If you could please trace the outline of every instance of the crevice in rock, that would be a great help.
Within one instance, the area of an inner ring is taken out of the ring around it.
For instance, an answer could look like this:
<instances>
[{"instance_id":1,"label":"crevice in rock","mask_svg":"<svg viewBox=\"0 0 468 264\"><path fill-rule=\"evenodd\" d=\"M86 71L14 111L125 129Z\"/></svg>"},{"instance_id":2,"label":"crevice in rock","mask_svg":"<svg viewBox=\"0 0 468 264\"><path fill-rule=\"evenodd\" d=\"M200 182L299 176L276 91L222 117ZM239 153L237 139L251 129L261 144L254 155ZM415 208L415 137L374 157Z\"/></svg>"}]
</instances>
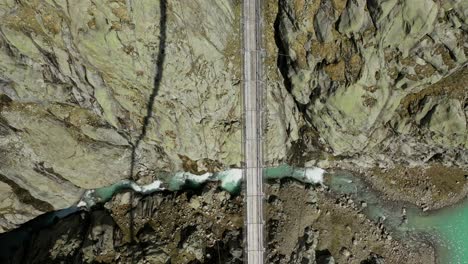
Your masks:
<instances>
[{"instance_id":1,"label":"crevice in rock","mask_svg":"<svg viewBox=\"0 0 468 264\"><path fill-rule=\"evenodd\" d=\"M197 229L197 227L193 225L189 225L189 226L183 228L180 234L180 240L177 246L179 249L183 248L185 243L189 238Z\"/></svg>"},{"instance_id":2,"label":"crevice in rock","mask_svg":"<svg viewBox=\"0 0 468 264\"><path fill-rule=\"evenodd\" d=\"M323 150L318 140L318 130L314 125L311 117L308 112L309 106L315 102L320 96L320 87L315 87L309 97L309 101L306 105L300 102L292 95L293 84L289 76L289 70L294 67L294 66L288 54L288 43L281 38L281 20L284 14L288 15L283 6L287 4L282 0L278 0L278 11L274 23L274 37L276 46L278 49L277 66L283 79L283 83L286 90L291 96L293 99L296 107L307 124L307 127L302 127L300 131L301 138L293 143L287 155L288 164L294 164L298 166L303 166L306 159L316 155L312 149L310 143L313 142L313 147L318 147L317 150ZM307 135L304 135L304 129L315 135L315 139L308 138ZM287 19L292 19L289 15ZM294 20L290 22L294 24Z\"/></svg>"},{"instance_id":3,"label":"crevice in rock","mask_svg":"<svg viewBox=\"0 0 468 264\"><path fill-rule=\"evenodd\" d=\"M325 250L316 250L316 252L315 252L317 264L325 264L329 263L331 258L332 258L332 254L331 253L328 249L323 249Z\"/></svg>"},{"instance_id":4,"label":"crevice in rock","mask_svg":"<svg viewBox=\"0 0 468 264\"><path fill-rule=\"evenodd\" d=\"M49 203L36 198L26 189L21 187L15 182L4 175L0 173L0 181L5 183L10 186L17 197L22 203L27 204L32 206L36 209L40 211L45 212L54 210L54 207Z\"/></svg>"},{"instance_id":5,"label":"crevice in rock","mask_svg":"<svg viewBox=\"0 0 468 264\"><path fill-rule=\"evenodd\" d=\"M76 185L72 182L67 179L63 176L56 172L54 170L52 167L46 167L44 162L42 160L41 162L35 163L34 166L33 170L38 173L55 182L57 182L61 184L69 185L70 187L80 189L80 187Z\"/></svg>"},{"instance_id":6,"label":"crevice in rock","mask_svg":"<svg viewBox=\"0 0 468 264\"><path fill-rule=\"evenodd\" d=\"M23 132L23 131L14 127L10 125L6 119L1 115L0 116L0 136L6 136L10 134L10 132L18 133L19 132ZM2 107L1 102L1 95L0 98L0 112Z\"/></svg>"},{"instance_id":7,"label":"crevice in rock","mask_svg":"<svg viewBox=\"0 0 468 264\"><path fill-rule=\"evenodd\" d=\"M224 231L221 238L215 241L214 245L206 248L206 254L211 257L206 259L203 263L232 263L238 264L242 263L241 239L242 235L241 230Z\"/></svg>"},{"instance_id":8,"label":"crevice in rock","mask_svg":"<svg viewBox=\"0 0 468 264\"><path fill-rule=\"evenodd\" d=\"M283 10L282 5L282 1L278 0L278 13L275 19L274 24L274 35L275 43L278 49L277 63L277 67L279 70L283 78L283 83L287 91L291 94L292 86L291 81L288 75L288 56L287 58L288 50L287 43L283 42L281 38L280 26L280 22ZM279 55L283 53L285 55Z\"/></svg>"},{"instance_id":9,"label":"crevice in rock","mask_svg":"<svg viewBox=\"0 0 468 264\"><path fill-rule=\"evenodd\" d=\"M432 107L420 121L420 127L429 126L430 122L431 122L432 116L434 113L437 107L437 105L436 105Z\"/></svg>"},{"instance_id":10,"label":"crevice in rock","mask_svg":"<svg viewBox=\"0 0 468 264\"><path fill-rule=\"evenodd\" d=\"M281 24L281 18L284 12L287 16L288 15L282 6L286 4L282 0L278 0L278 13L275 19L274 24L274 35L275 43L278 49L277 66L283 78L283 82L284 86L289 94L293 93L292 92L292 83L288 73L291 66L289 60L288 44L282 40L281 35L280 22ZM292 97L296 106L303 116L304 116L305 120L312 124L310 117L307 113L308 104L303 104L297 101L293 95ZM288 16L290 20L293 18ZM290 21L294 24L293 20Z\"/></svg>"}]
</instances>

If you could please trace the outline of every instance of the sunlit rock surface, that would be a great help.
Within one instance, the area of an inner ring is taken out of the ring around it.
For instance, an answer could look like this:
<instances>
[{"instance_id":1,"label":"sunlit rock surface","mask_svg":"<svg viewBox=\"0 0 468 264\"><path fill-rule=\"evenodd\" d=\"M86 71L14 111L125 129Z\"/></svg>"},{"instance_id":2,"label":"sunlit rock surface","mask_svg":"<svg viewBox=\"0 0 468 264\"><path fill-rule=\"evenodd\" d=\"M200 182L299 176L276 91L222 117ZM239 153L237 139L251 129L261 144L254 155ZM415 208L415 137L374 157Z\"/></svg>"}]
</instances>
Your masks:
<instances>
[{"instance_id":1,"label":"sunlit rock surface","mask_svg":"<svg viewBox=\"0 0 468 264\"><path fill-rule=\"evenodd\" d=\"M0 205L0 230L8 229L44 211L67 207L78 200L83 190L109 185L130 176L133 150L134 169L132 174L146 183L152 181L152 172L156 170L181 171L191 162L198 164L197 173L240 164L240 92L239 25L240 7L238 1L214 1L200 0L184 2L166 1L166 9L157 1L11 1L0 1L0 158L1 194L4 199Z\"/></svg>"},{"instance_id":2,"label":"sunlit rock surface","mask_svg":"<svg viewBox=\"0 0 468 264\"><path fill-rule=\"evenodd\" d=\"M130 176L141 186L159 180L156 172L188 172L199 176L241 166L241 139L240 62L240 1L222 0L166 1L164 6L158 1L65 1L61 0L25 1L4 0L0 5L0 232L11 229L43 212L67 207L78 201L84 190L110 186ZM467 88L467 2L463 1L403 0L266 0L264 4L265 99L264 118L264 160L267 165L290 164L296 166L330 168L347 164L355 171L377 168L385 170L401 166L423 169L430 163L467 170ZM398 181L394 193L402 193Z\"/></svg>"},{"instance_id":3,"label":"sunlit rock surface","mask_svg":"<svg viewBox=\"0 0 468 264\"><path fill-rule=\"evenodd\" d=\"M435 160L449 166L462 166L465 170L468 158L466 153L467 141L466 103L467 95L467 17L468 4L464 1L434 1L430 0L414 1L353 0L347 1L292 1L280 0L278 9L278 1L266 1L267 41L276 40L276 47L267 44L268 51L277 53L277 65L284 81L283 87L279 82L270 82L268 88L272 98L269 102L269 146L276 147L275 139L284 141L289 160L300 163L323 159L323 153L342 159L347 159L362 167L391 166L402 162L412 166ZM280 157L272 149L268 157L270 162L276 162ZM284 109L277 110L273 101L284 103ZM272 80L276 73L267 70Z\"/></svg>"}]
</instances>

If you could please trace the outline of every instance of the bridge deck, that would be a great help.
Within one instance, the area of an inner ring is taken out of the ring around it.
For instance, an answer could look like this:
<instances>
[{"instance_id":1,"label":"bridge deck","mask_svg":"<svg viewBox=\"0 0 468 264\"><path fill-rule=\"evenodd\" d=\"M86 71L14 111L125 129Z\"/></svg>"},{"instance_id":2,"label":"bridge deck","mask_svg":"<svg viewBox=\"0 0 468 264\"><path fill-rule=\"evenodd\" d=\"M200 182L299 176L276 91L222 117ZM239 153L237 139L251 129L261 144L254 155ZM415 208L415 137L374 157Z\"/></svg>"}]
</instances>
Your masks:
<instances>
[{"instance_id":1,"label":"bridge deck","mask_svg":"<svg viewBox=\"0 0 468 264\"><path fill-rule=\"evenodd\" d=\"M246 260L248 264L259 264L264 263L264 243L263 195L263 185L262 131L262 117L261 113L263 96L262 95L262 58L261 53L260 0L243 0L243 47L244 51L243 66L243 81L244 133L244 159L245 163L244 176L244 181L246 184L246 253Z\"/></svg>"}]
</instances>

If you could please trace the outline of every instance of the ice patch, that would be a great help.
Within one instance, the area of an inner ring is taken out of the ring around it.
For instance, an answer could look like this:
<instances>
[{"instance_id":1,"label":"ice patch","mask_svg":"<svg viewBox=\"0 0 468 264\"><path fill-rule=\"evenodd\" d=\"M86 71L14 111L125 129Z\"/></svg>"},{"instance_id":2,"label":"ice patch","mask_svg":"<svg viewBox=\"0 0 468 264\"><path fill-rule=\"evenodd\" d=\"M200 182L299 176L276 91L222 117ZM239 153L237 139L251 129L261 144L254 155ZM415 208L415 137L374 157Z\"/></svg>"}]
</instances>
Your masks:
<instances>
[{"instance_id":1,"label":"ice patch","mask_svg":"<svg viewBox=\"0 0 468 264\"><path fill-rule=\"evenodd\" d=\"M163 190L165 189L161 187L162 183L161 181L157 180L149 184L145 185L140 188L140 193L145 194L147 194L161 190Z\"/></svg>"},{"instance_id":2,"label":"ice patch","mask_svg":"<svg viewBox=\"0 0 468 264\"><path fill-rule=\"evenodd\" d=\"M221 181L221 187L226 190L231 192L238 188L241 183L243 175L243 170L241 169L231 169L217 173L217 179Z\"/></svg>"},{"instance_id":3,"label":"ice patch","mask_svg":"<svg viewBox=\"0 0 468 264\"><path fill-rule=\"evenodd\" d=\"M188 172L184 173L189 180L195 183L199 183L200 184L205 182L210 179L209 178L213 176L213 174L211 173L206 173L201 175L197 175L190 173L186 173Z\"/></svg>"},{"instance_id":4,"label":"ice patch","mask_svg":"<svg viewBox=\"0 0 468 264\"><path fill-rule=\"evenodd\" d=\"M132 189L136 192L141 193L142 191L142 187L141 187L137 184L135 182L131 182L127 185L129 185L131 189Z\"/></svg>"},{"instance_id":5,"label":"ice patch","mask_svg":"<svg viewBox=\"0 0 468 264\"><path fill-rule=\"evenodd\" d=\"M266 168L264 172L264 177L267 179L279 179L283 178L290 177L302 182L306 183L319 184L323 184L323 175L326 171L318 167L312 167L302 168L286 165L281 165L279 166Z\"/></svg>"},{"instance_id":6,"label":"ice patch","mask_svg":"<svg viewBox=\"0 0 468 264\"><path fill-rule=\"evenodd\" d=\"M214 174L210 173L206 173L201 175L197 175L187 172L177 172L174 177L176 180L185 181L189 181L193 183L197 183L200 184L205 182Z\"/></svg>"},{"instance_id":7,"label":"ice patch","mask_svg":"<svg viewBox=\"0 0 468 264\"><path fill-rule=\"evenodd\" d=\"M189 172L177 172L170 179L166 186L169 191L177 191L183 188L198 188L208 181L220 181L221 188L232 193L237 193L240 189L243 179L243 169L233 168L224 171L213 173L208 172L201 175L197 175ZM136 192L144 195L165 189L162 181L158 180L146 185L141 186L133 181L126 179L105 187L94 189L86 190L77 204L77 207L85 207L90 208L97 204L101 204L110 200L114 194L126 189L130 189ZM264 171L264 177L267 179L278 179L286 177L291 177L303 182L317 184L323 184L323 176L326 171L318 167L300 168L287 165L283 165L276 167L266 168Z\"/></svg>"},{"instance_id":8,"label":"ice patch","mask_svg":"<svg viewBox=\"0 0 468 264\"><path fill-rule=\"evenodd\" d=\"M308 182L315 183L323 183L323 176L325 172L326 171L321 168L316 167L312 168L306 168L305 171L305 176Z\"/></svg>"},{"instance_id":9,"label":"ice patch","mask_svg":"<svg viewBox=\"0 0 468 264\"><path fill-rule=\"evenodd\" d=\"M321 184L323 183L323 174L326 172L322 169L317 167L310 167L306 168L293 168L293 170L292 175L284 175L284 177L291 176L296 179L298 180L306 183Z\"/></svg>"},{"instance_id":10,"label":"ice patch","mask_svg":"<svg viewBox=\"0 0 468 264\"><path fill-rule=\"evenodd\" d=\"M197 187L204 183L212 178L213 174L208 172L204 174L200 175L196 175L188 172L178 172L170 179L168 189L172 191L180 190L182 188L186 187L187 184L192 186L193 187Z\"/></svg>"},{"instance_id":11,"label":"ice patch","mask_svg":"<svg viewBox=\"0 0 468 264\"><path fill-rule=\"evenodd\" d=\"M89 190L86 190L83 194L80 200L77 204L76 206L80 208L85 207L89 208L95 205L95 198L93 197L95 190L93 189Z\"/></svg>"},{"instance_id":12,"label":"ice patch","mask_svg":"<svg viewBox=\"0 0 468 264\"><path fill-rule=\"evenodd\" d=\"M130 189L136 192L144 195L152 193L161 190L165 188L161 187L162 183L159 179L147 185L140 186L136 183L130 180L126 179L106 187L95 189L86 190L79 201L76 206L81 208L85 207L90 208L97 204L104 203L108 201L112 198L114 194L118 192L126 189Z\"/></svg>"}]
</instances>

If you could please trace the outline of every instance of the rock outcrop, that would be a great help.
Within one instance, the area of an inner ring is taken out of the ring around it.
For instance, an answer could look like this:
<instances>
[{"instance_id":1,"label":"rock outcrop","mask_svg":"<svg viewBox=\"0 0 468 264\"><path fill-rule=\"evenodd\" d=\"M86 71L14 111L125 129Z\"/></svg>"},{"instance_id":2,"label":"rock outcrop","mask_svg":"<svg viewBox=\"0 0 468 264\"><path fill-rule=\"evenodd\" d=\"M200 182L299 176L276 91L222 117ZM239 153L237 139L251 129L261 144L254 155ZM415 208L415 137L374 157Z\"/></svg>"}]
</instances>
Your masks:
<instances>
[{"instance_id":1,"label":"rock outcrop","mask_svg":"<svg viewBox=\"0 0 468 264\"><path fill-rule=\"evenodd\" d=\"M5 264L22 263L173 263L179 264L208 263L243 263L244 252L243 219L243 197L230 194L217 188L216 184L211 183L196 191L154 193L145 197L129 192L120 193L102 207L90 211L76 212L64 218L55 220L41 216L19 228L5 234L0 234L0 261ZM268 238L266 263L289 264L380 263L434 263L434 253L426 243L410 244L409 239L401 240L391 238L381 225L367 219L354 204L337 200L322 187L306 186L287 179L267 185L266 217ZM39 228L39 221L50 223L47 227Z\"/></svg>"},{"instance_id":2,"label":"rock outcrop","mask_svg":"<svg viewBox=\"0 0 468 264\"><path fill-rule=\"evenodd\" d=\"M181 171L190 163L198 164L198 171L204 171L240 164L241 141L240 122L240 52L239 31L240 4L237 0L176 2L172 1L52 1L48 0L28 1L7 1L0 4L0 130L0 185L2 202L0 206L0 232L11 228L47 210L67 207L78 200L84 188L102 187L132 176L137 179L152 178L154 170Z\"/></svg>"},{"instance_id":3,"label":"rock outcrop","mask_svg":"<svg viewBox=\"0 0 468 264\"><path fill-rule=\"evenodd\" d=\"M354 204L347 198L328 192L319 186L317 188L302 185L286 179L267 186L266 229L268 234L267 263L286 264L306 263L310 264L361 263L435 263L435 255L431 246L423 241L414 241L409 237L393 238L381 223L374 222L365 217L361 207Z\"/></svg>"},{"instance_id":4,"label":"rock outcrop","mask_svg":"<svg viewBox=\"0 0 468 264\"><path fill-rule=\"evenodd\" d=\"M335 0L280 1L268 1L269 6L279 5L276 9L267 9L267 30L273 31L276 37L278 49L277 64L284 80L284 88L280 88L282 96L295 103L293 107L288 106L287 128L291 136L287 139L289 146L289 159L294 161L295 148L304 148L302 162L323 159L328 156L329 163L321 162L324 167L336 160L345 160L363 168L378 166L391 167L396 164L421 165L434 160L448 166L457 166L467 169L467 87L468 76L466 43L468 39L467 13L468 5L465 1L441 1L425 0L417 1L351 0L347 1ZM296 111L300 111L300 122L297 117ZM275 86L271 84L270 89L275 91ZM272 20L277 11L276 22Z\"/></svg>"},{"instance_id":5,"label":"rock outcrop","mask_svg":"<svg viewBox=\"0 0 468 264\"><path fill-rule=\"evenodd\" d=\"M137 196L131 197L131 193L127 192L116 196L102 208L89 212L76 213L58 221L50 227L32 231L16 251L6 252L10 241L3 240L9 233L0 235L1 246L0 259L4 264L25 263L177 263L243 263L242 234L242 197L234 197L224 191L215 190L214 186L209 186L203 192L161 193L145 197ZM12 231L13 240L23 236L20 229Z\"/></svg>"},{"instance_id":6,"label":"rock outcrop","mask_svg":"<svg viewBox=\"0 0 468 264\"><path fill-rule=\"evenodd\" d=\"M242 137L240 29L241 0L152 1L96 0L65 1L43 0L4 0L0 7L0 232L10 230L44 212L67 207L78 201L85 189L95 189L129 178L142 185L177 171L186 171L197 175L242 165ZM390 197L427 206L442 206L457 199L467 191L468 147L467 118L468 84L468 2L458 0L265 0L264 5L265 90L264 159L267 165L318 166L324 168L343 168L363 173L376 189ZM13 264L25 259L38 263L242 263L243 197L230 195L208 182L203 190L174 193L164 192L143 197L127 192L118 194L103 207L71 215L58 221L51 227L28 233L27 241L13 257ZM268 263L372 263L401 263L402 259L415 263L434 263L434 251L426 244L400 241L368 219L352 204L324 191L286 180L269 186L267 199Z\"/></svg>"}]
</instances>

